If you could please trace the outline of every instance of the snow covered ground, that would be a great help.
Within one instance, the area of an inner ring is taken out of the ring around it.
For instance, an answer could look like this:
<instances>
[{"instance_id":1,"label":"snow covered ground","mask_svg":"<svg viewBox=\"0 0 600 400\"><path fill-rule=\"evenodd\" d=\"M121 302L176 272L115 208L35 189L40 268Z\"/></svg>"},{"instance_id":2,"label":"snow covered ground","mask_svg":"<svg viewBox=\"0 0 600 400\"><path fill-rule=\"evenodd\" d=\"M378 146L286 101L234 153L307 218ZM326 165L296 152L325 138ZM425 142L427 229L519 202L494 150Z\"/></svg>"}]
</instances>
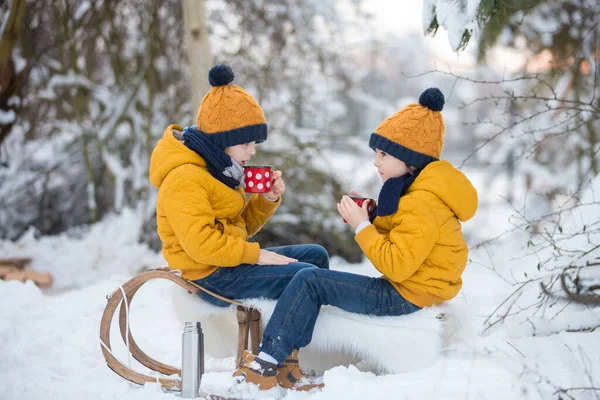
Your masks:
<instances>
[{"instance_id":1,"label":"snow covered ground","mask_svg":"<svg viewBox=\"0 0 600 400\"><path fill-rule=\"evenodd\" d=\"M567 332L596 323L600 318L600 310L580 306L559 304L542 315L525 313L522 319L509 319L486 330L485 321L514 289L515 272L535 274L536 268L530 256L515 257L523 251L523 236L515 233L496 245L474 249L464 276L464 286L457 300L466 305L464 318L435 364L424 370L395 375L377 376L369 372L362 372L354 366L339 366L324 373L325 389L315 393L279 393L286 399L507 399L599 398L600 391L583 389L600 387L600 332ZM137 243L136 216L133 211L125 211L88 229L66 235L36 239L32 232L16 242L0 242L0 254L25 255L34 257L32 268L52 272L56 280L53 290L42 291L31 283L0 282L0 400L136 399L176 399L176 394L162 392L155 383L142 387L126 382L107 367L101 354L98 333L100 318L109 294L128 278L140 271L164 265L162 256ZM139 345L151 356L170 365L179 365L182 326L173 313L169 282L150 282L136 296L131 312L132 331ZM468 237L492 236L506 228L507 209L493 202L483 206L475 220L465 225ZM201 389L208 391L224 391L231 382L232 360L209 360ZM144 368L131 358L128 362L124 346L114 332L112 343L117 357L142 372ZM359 265L348 265L334 258L333 267L372 275L372 268L367 261ZM244 392L247 398L255 398L258 394L249 389ZM596 218L593 210L580 218ZM524 296L536 294L534 285ZM564 393L560 390L577 388Z\"/></svg>"}]
</instances>

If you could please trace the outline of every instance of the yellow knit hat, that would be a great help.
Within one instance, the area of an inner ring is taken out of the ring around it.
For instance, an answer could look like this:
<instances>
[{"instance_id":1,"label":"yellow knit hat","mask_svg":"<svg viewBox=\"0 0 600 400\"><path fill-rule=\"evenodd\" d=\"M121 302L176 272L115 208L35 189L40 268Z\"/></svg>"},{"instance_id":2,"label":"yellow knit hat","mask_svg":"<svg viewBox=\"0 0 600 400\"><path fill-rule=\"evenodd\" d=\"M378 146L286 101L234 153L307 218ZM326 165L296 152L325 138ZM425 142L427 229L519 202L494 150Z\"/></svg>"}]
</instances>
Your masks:
<instances>
[{"instance_id":1,"label":"yellow knit hat","mask_svg":"<svg viewBox=\"0 0 600 400\"><path fill-rule=\"evenodd\" d=\"M196 120L198 129L207 134L217 145L223 149L227 147L254 141L259 143L267 139L267 124L262 108L250 94L242 88L236 85L230 84L234 79L234 74L230 66L224 65L218 65L210 69L208 77L212 87L204 97L198 110Z\"/></svg>"},{"instance_id":2,"label":"yellow knit hat","mask_svg":"<svg viewBox=\"0 0 600 400\"><path fill-rule=\"evenodd\" d=\"M422 93L419 99L419 104L410 104L382 122L371 136L369 143L370 148L378 149L403 161L407 164L416 168L421 169L431 162L439 159L443 148L443 137L445 128L441 112L445 102L442 92L436 88L429 88Z\"/></svg>"}]
</instances>

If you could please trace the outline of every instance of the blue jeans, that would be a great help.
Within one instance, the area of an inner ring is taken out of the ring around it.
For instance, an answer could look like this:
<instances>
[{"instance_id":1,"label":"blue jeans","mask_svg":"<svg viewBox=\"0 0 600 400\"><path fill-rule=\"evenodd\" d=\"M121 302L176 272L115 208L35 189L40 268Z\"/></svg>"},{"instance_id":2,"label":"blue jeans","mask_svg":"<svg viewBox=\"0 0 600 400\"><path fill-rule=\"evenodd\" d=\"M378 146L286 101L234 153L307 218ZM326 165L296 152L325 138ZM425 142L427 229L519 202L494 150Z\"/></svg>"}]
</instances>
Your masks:
<instances>
[{"instance_id":1,"label":"blue jeans","mask_svg":"<svg viewBox=\"0 0 600 400\"><path fill-rule=\"evenodd\" d=\"M286 265L258 265L242 264L236 267L220 267L209 276L195 281L201 286L222 296L232 299L259 298L278 299L288 284L297 272L306 269L329 269L329 256L327 252L322 246L311 244L296 245L268 248L267 250L299 260ZM202 292L198 295L209 303L219 306L229 306L229 304L206 293Z\"/></svg>"},{"instance_id":2,"label":"blue jeans","mask_svg":"<svg viewBox=\"0 0 600 400\"><path fill-rule=\"evenodd\" d=\"M295 349L307 346L311 341L315 324L321 305L332 305L346 311L361 314L381 316L395 316L412 313L421 309L404 299L389 281L381 278L375 278L332 270L312 268L299 271L292 279L281 295L263 334L261 350L276 359L279 364Z\"/></svg>"}]
</instances>

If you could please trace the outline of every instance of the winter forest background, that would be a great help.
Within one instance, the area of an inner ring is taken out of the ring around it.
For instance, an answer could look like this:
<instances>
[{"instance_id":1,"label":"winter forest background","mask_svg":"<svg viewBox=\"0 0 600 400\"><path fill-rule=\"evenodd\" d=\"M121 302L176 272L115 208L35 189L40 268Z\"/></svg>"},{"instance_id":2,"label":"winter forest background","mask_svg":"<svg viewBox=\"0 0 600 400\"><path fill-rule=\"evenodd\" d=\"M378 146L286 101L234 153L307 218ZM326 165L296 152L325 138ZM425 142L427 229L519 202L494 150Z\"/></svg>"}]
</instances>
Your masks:
<instances>
[{"instance_id":1,"label":"winter forest background","mask_svg":"<svg viewBox=\"0 0 600 400\"><path fill-rule=\"evenodd\" d=\"M269 124L269 140L261 145L253 163L270 163L283 170L288 191L276 215L254 239L264 247L295 243L319 243L347 264L363 263L362 254L334 205L351 188L374 198L380 187L367 141L379 122L418 97L426 87L439 87L448 99L443 114L446 124L444 157L463 170L479 189L480 205L476 218L463 227L472 252L468 271L487 271L486 279L465 278L465 285L478 284L480 326L475 330L483 337L503 329L503 337L533 338L572 333L576 343L599 342L596 331L600 326L600 177L600 3L593 0L415 0L396 2L380 0L160 0L3 0L0 9L0 257L33 256L32 268L53 272L55 283L43 293L51 297L115 275L128 276L161 265L155 215L156 190L148 183L149 158L154 145L169 124L193 125L200 99L208 88L207 71L214 64L225 63L234 67L235 82L251 92L263 107ZM582 344L568 362L582 382L565 382L533 365L525 365L523 374L532 373L539 398L598 398L600 394L600 347Z\"/></svg>"}]
</instances>

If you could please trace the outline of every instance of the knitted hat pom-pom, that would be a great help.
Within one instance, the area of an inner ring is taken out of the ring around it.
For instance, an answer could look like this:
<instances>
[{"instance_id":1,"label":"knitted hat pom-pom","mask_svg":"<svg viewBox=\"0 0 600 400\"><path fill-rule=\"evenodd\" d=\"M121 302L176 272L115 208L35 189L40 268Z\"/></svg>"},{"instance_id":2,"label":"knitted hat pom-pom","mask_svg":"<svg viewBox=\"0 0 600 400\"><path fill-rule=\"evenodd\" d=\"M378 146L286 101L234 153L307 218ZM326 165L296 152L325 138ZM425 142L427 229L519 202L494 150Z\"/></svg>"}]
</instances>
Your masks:
<instances>
[{"instance_id":1,"label":"knitted hat pom-pom","mask_svg":"<svg viewBox=\"0 0 600 400\"><path fill-rule=\"evenodd\" d=\"M209 82L211 86L223 86L233 82L234 78L234 74L232 68L227 65L217 65L210 69L208 74Z\"/></svg>"},{"instance_id":2,"label":"knitted hat pom-pom","mask_svg":"<svg viewBox=\"0 0 600 400\"><path fill-rule=\"evenodd\" d=\"M419 98L419 103L423 106L427 107L434 111L442 111L443 107L444 107L445 101L443 93L437 88L429 88L422 93Z\"/></svg>"}]
</instances>

